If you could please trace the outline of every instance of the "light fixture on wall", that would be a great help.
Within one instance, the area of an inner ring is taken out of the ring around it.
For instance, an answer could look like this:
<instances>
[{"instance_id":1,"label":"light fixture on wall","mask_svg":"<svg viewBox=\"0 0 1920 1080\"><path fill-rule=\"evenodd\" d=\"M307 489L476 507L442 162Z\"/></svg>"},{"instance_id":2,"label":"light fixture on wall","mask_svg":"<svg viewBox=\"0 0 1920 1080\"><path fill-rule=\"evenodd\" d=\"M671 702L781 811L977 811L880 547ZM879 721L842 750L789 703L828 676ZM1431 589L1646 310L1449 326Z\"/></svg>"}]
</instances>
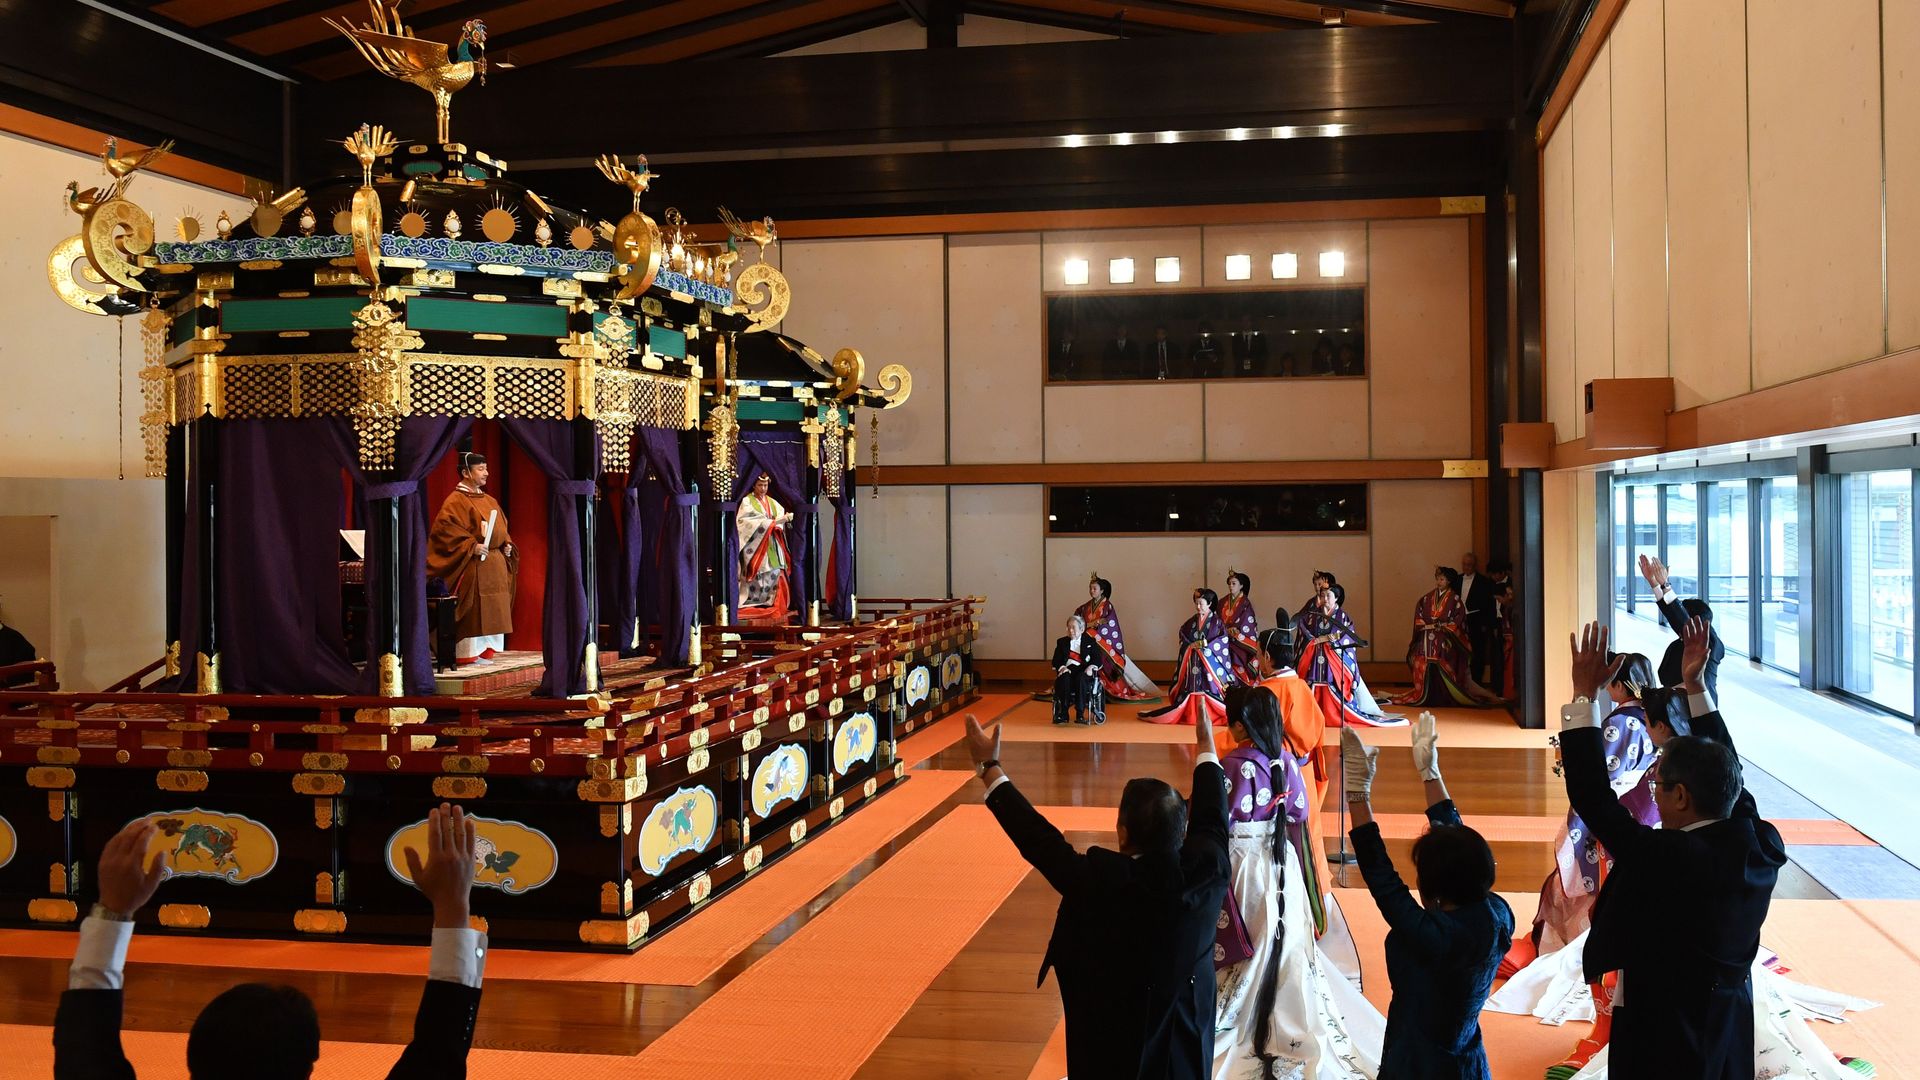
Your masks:
<instances>
[{"instance_id":1,"label":"light fixture on wall","mask_svg":"<svg viewBox=\"0 0 1920 1080\"><path fill-rule=\"evenodd\" d=\"M1251 265L1251 257L1247 254L1232 254L1225 257L1225 278L1230 281L1243 281L1250 279Z\"/></svg>"},{"instance_id":2,"label":"light fixture on wall","mask_svg":"<svg viewBox=\"0 0 1920 1080\"><path fill-rule=\"evenodd\" d=\"M1088 260L1081 258L1070 258L1065 261L1063 268L1063 282L1068 285L1084 285L1088 284L1089 267Z\"/></svg>"},{"instance_id":3,"label":"light fixture on wall","mask_svg":"<svg viewBox=\"0 0 1920 1080\"><path fill-rule=\"evenodd\" d=\"M1345 274L1345 259L1343 251L1321 251L1319 258L1320 276L1327 278L1340 277Z\"/></svg>"},{"instance_id":4,"label":"light fixture on wall","mask_svg":"<svg viewBox=\"0 0 1920 1080\"><path fill-rule=\"evenodd\" d=\"M1297 254L1289 252L1276 253L1272 256L1271 275L1274 279L1293 279L1298 277L1298 258Z\"/></svg>"},{"instance_id":5,"label":"light fixture on wall","mask_svg":"<svg viewBox=\"0 0 1920 1080\"><path fill-rule=\"evenodd\" d=\"M1130 284L1134 282L1134 260L1130 258L1117 258L1109 260L1109 283L1114 284Z\"/></svg>"},{"instance_id":6,"label":"light fixture on wall","mask_svg":"<svg viewBox=\"0 0 1920 1080\"><path fill-rule=\"evenodd\" d=\"M1160 283L1173 283L1180 281L1180 259L1176 257L1155 257L1155 282Z\"/></svg>"},{"instance_id":7,"label":"light fixture on wall","mask_svg":"<svg viewBox=\"0 0 1920 1080\"><path fill-rule=\"evenodd\" d=\"M1248 129L1240 127L1229 129L1227 136L1230 141L1243 141L1247 139L1249 135Z\"/></svg>"}]
</instances>

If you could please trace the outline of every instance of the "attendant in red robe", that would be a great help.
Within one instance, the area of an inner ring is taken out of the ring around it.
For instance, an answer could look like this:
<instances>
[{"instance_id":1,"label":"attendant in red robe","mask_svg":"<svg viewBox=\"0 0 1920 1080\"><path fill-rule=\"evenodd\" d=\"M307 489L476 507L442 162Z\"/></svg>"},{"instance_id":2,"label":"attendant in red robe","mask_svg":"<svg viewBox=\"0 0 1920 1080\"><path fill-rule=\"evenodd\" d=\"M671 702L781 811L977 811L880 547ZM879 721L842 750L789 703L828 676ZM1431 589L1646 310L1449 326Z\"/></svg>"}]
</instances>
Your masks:
<instances>
[{"instance_id":1,"label":"attendant in red robe","mask_svg":"<svg viewBox=\"0 0 1920 1080\"><path fill-rule=\"evenodd\" d=\"M1459 594L1460 574L1452 568L1443 566L1435 568L1435 588L1416 603L1415 628L1407 656L1413 679L1413 690L1392 700L1397 705L1455 705L1474 706L1502 704L1499 697L1479 686L1471 677L1465 610Z\"/></svg>"},{"instance_id":2,"label":"attendant in red robe","mask_svg":"<svg viewBox=\"0 0 1920 1080\"><path fill-rule=\"evenodd\" d=\"M513 629L512 614L518 555L510 536L506 517L497 500L483 492L489 478L487 460L478 453L464 452L460 455L460 480L439 511L430 531L427 571L444 582L455 598L456 658L460 664L487 663L505 647L505 636Z\"/></svg>"},{"instance_id":3,"label":"attendant in red robe","mask_svg":"<svg viewBox=\"0 0 1920 1080\"><path fill-rule=\"evenodd\" d=\"M1211 589L1201 588L1194 591L1195 616L1186 621L1180 632L1181 652L1176 668L1171 704L1161 709L1139 714L1142 720L1165 724L1196 723L1198 711L1204 710L1213 724L1225 723L1226 713L1223 699L1226 688L1238 684L1232 670L1226 629L1217 612L1218 597Z\"/></svg>"},{"instance_id":4,"label":"attendant in red robe","mask_svg":"<svg viewBox=\"0 0 1920 1080\"><path fill-rule=\"evenodd\" d=\"M1220 618L1227 631L1230 661L1236 679L1239 683L1250 685L1258 681L1258 620L1250 595L1250 577L1236 570L1230 570L1227 579L1227 594L1221 599Z\"/></svg>"},{"instance_id":5,"label":"attendant in red robe","mask_svg":"<svg viewBox=\"0 0 1920 1080\"><path fill-rule=\"evenodd\" d=\"M1087 631L1099 645L1102 655L1097 673L1107 700L1136 703L1157 700L1162 696L1158 688L1127 656L1117 611L1111 601L1112 585L1095 572L1089 582L1090 599L1075 610L1083 621Z\"/></svg>"}]
</instances>

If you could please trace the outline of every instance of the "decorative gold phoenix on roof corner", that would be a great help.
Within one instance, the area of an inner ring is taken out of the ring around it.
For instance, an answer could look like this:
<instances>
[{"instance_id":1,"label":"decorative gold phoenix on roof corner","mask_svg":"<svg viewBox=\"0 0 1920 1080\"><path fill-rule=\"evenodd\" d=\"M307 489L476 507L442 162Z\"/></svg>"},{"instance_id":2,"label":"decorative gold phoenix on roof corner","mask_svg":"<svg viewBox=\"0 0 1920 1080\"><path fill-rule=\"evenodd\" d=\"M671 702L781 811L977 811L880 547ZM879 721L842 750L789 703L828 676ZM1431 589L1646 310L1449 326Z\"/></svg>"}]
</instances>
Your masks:
<instances>
[{"instance_id":1,"label":"decorative gold phoenix on roof corner","mask_svg":"<svg viewBox=\"0 0 1920 1080\"><path fill-rule=\"evenodd\" d=\"M484 22L471 18L462 25L459 39L451 46L421 39L401 22L398 10L402 0L367 0L373 21L360 27L332 17L324 20L330 27L343 34L378 72L425 89L433 95L436 105L437 140L442 144L450 143L450 102L453 94L468 85L477 74L484 85L487 62L484 55L487 32Z\"/></svg>"}]
</instances>

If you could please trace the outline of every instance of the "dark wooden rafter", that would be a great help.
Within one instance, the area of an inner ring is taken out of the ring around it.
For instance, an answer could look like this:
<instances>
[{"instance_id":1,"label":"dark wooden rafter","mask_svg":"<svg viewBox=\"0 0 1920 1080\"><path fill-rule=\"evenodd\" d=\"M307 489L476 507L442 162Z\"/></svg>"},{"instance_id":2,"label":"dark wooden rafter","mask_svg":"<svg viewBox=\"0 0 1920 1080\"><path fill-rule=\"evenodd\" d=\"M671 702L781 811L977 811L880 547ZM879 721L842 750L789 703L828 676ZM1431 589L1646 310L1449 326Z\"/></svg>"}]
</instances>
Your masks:
<instances>
[{"instance_id":1,"label":"dark wooden rafter","mask_svg":"<svg viewBox=\"0 0 1920 1080\"><path fill-rule=\"evenodd\" d=\"M602 4L590 8L509 31L496 31L489 35L488 54L496 58L503 57L517 47L605 22L610 16L608 7ZM412 25L423 36L442 40L452 37L448 29L493 8L515 3L520 0L464 0L460 3L430 12L431 17ZM325 38L277 55L281 62L298 66L326 57L348 53L352 47L341 36L331 34ZM628 0L619 7L618 15L631 15L670 5L680 0Z\"/></svg>"},{"instance_id":2,"label":"dark wooden rafter","mask_svg":"<svg viewBox=\"0 0 1920 1080\"><path fill-rule=\"evenodd\" d=\"M1467 10L1418 2L1418 0L1315 0L1324 7L1364 13L1394 16L1432 22L1448 22L1505 18L1512 18L1511 8L1504 14Z\"/></svg>"},{"instance_id":3,"label":"dark wooden rafter","mask_svg":"<svg viewBox=\"0 0 1920 1080\"><path fill-rule=\"evenodd\" d=\"M604 43L557 58L557 62L567 66L582 66L619 56L647 47L692 37L815 4L819 0L762 0L745 7Z\"/></svg>"},{"instance_id":4,"label":"dark wooden rafter","mask_svg":"<svg viewBox=\"0 0 1920 1080\"><path fill-rule=\"evenodd\" d=\"M816 23L800 28L758 38L685 57L685 62L767 57L902 21L897 10L890 8L878 8Z\"/></svg>"},{"instance_id":5,"label":"dark wooden rafter","mask_svg":"<svg viewBox=\"0 0 1920 1080\"><path fill-rule=\"evenodd\" d=\"M151 10L160 0L96 0L102 5L122 11L135 18L154 25L211 50L251 63L291 78L288 66L281 60L258 53L230 42L225 35L211 32L206 28L190 26Z\"/></svg>"},{"instance_id":6,"label":"dark wooden rafter","mask_svg":"<svg viewBox=\"0 0 1920 1080\"><path fill-rule=\"evenodd\" d=\"M1190 0L1116 0L1116 6L1125 9L1132 9L1242 24L1249 27L1268 30L1317 28L1322 25L1318 21L1290 16L1251 11Z\"/></svg>"},{"instance_id":7,"label":"dark wooden rafter","mask_svg":"<svg viewBox=\"0 0 1920 1080\"><path fill-rule=\"evenodd\" d=\"M1001 0L965 0L966 13L1065 29L1123 37L1162 36L1196 33L1188 30L1145 22L1117 15L1108 19L1049 9L1031 7Z\"/></svg>"}]
</instances>

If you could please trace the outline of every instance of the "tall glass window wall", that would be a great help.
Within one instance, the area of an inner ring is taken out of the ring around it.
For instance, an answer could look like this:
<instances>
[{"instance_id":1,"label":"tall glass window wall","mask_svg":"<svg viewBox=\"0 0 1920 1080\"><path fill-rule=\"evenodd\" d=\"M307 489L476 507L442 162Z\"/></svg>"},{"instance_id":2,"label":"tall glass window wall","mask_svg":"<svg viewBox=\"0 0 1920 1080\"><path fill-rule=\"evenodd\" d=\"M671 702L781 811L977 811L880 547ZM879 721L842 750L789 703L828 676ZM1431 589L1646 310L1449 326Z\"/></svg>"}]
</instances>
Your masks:
<instances>
[{"instance_id":1,"label":"tall glass window wall","mask_svg":"<svg viewBox=\"0 0 1920 1080\"><path fill-rule=\"evenodd\" d=\"M1704 514L1705 551L1704 564L1711 570L1701 576L1704 583L1702 594L1714 612L1716 629L1728 651L1748 656L1751 618L1750 544L1748 480L1731 480L1706 484L1706 510Z\"/></svg>"},{"instance_id":2,"label":"tall glass window wall","mask_svg":"<svg viewBox=\"0 0 1920 1080\"><path fill-rule=\"evenodd\" d=\"M1842 622L1839 682L1841 688L1893 711L1910 712L1914 699L1913 475L1909 470L1854 473L1840 476L1841 527L1839 569Z\"/></svg>"},{"instance_id":3,"label":"tall glass window wall","mask_svg":"<svg viewBox=\"0 0 1920 1080\"><path fill-rule=\"evenodd\" d=\"M1797 479L1783 476L1757 482L1756 503L1759 520L1759 556L1761 561L1758 600L1757 655L1763 662L1797 674L1800 669L1799 619L1800 615L1801 535Z\"/></svg>"}]
</instances>

